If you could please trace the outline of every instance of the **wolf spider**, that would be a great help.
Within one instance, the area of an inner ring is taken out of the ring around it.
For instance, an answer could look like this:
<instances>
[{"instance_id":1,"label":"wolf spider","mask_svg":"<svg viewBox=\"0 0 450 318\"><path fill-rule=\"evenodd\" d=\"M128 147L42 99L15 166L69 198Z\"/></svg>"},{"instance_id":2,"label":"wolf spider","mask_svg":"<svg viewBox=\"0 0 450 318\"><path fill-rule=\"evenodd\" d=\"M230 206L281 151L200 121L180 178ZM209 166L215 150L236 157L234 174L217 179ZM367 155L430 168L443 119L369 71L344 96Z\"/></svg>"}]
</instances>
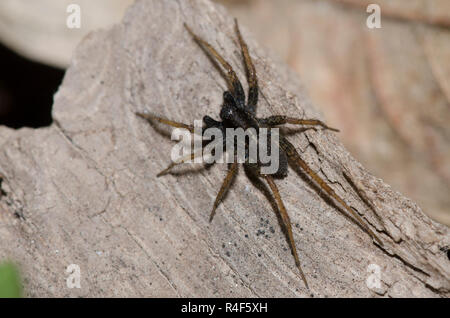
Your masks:
<instances>
[{"instance_id":1,"label":"wolf spider","mask_svg":"<svg viewBox=\"0 0 450 318\"><path fill-rule=\"evenodd\" d=\"M330 130L338 132L338 130L328 126L320 120L312 119L302 119L281 115L275 115L260 119L256 115L256 109L258 98L258 84L255 67L249 54L247 45L241 35L238 24L235 18L235 29L240 46L246 70L247 80L249 85L247 103L245 103L245 94L242 86L231 66L210 44L198 36L184 23L186 29L197 43L214 62L217 61L227 73L223 73L229 90L223 93L223 103L220 113L220 121L215 120L207 115L203 117L203 130L213 127L221 130L224 137L226 128L241 128L246 129L251 127L257 130L262 127L271 128L280 125L287 124L317 126ZM288 163L292 168L299 167L326 193L343 207L347 211L372 238L382 245L380 240L363 221L358 214L353 211L317 173L312 170L300 156L296 149L284 136L280 134L279 145L279 169L272 175L260 173L261 164L243 163L244 167L250 176L257 178L260 183L262 178L267 182L276 204L295 262L305 286L309 289L308 283L301 267L293 236L290 219L282 200L274 178L286 178L288 171ZM232 182L238 171L238 163L236 159L230 166L214 202L209 220L211 222L218 206L229 189ZM146 120L153 120L174 127L187 129L194 134L194 126L174 121L147 113L135 113ZM202 155L202 151L182 158L178 163L173 162L156 176L160 177L169 172L173 167Z\"/></svg>"}]
</instances>

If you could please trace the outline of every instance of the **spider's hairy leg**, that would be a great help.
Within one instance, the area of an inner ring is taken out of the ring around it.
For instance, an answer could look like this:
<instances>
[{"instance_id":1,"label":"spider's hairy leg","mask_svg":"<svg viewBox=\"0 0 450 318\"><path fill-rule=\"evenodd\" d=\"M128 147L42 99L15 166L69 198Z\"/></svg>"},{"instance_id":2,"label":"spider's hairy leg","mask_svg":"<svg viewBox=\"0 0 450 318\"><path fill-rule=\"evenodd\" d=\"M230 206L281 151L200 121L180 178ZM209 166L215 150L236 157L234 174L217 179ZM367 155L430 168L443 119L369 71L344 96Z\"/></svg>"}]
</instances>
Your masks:
<instances>
[{"instance_id":1,"label":"spider's hairy leg","mask_svg":"<svg viewBox=\"0 0 450 318\"><path fill-rule=\"evenodd\" d=\"M337 195L333 189L318 175L312 170L300 156L293 145L285 138L280 138L280 146L286 153L290 161L298 166L317 183L318 186L323 190L331 197L341 204L345 209L349 213L353 216L370 236L374 239L382 246L383 244L382 242L374 232L367 226L359 215L349 207L341 197Z\"/></svg>"},{"instance_id":2,"label":"spider's hairy leg","mask_svg":"<svg viewBox=\"0 0 450 318\"><path fill-rule=\"evenodd\" d=\"M193 160L203 154L203 149L200 149L202 150L195 153L195 152L183 157L177 162L172 162L168 167L157 174L157 177L160 177L166 174L175 166L187 162L185 161Z\"/></svg>"},{"instance_id":3,"label":"spider's hairy leg","mask_svg":"<svg viewBox=\"0 0 450 318\"><path fill-rule=\"evenodd\" d=\"M339 132L339 130L328 126L326 124L319 120L313 119L302 119L291 117L290 117L283 115L276 115L265 118L258 119L259 122L264 125L273 126L287 124L303 125L320 126L324 128L325 129L331 130L337 132Z\"/></svg>"},{"instance_id":4,"label":"spider's hairy leg","mask_svg":"<svg viewBox=\"0 0 450 318\"><path fill-rule=\"evenodd\" d=\"M238 170L238 163L236 159L231 165L217 195L210 215L209 222L211 222L215 214L216 209L222 200L229 189L232 181L234 178Z\"/></svg>"},{"instance_id":5,"label":"spider's hairy leg","mask_svg":"<svg viewBox=\"0 0 450 318\"><path fill-rule=\"evenodd\" d=\"M208 55L216 59L222 66L227 72L226 77L228 87L242 108L245 103L245 94L242 86L236 74L230 64L207 42L195 34L185 22L184 26L201 48L205 50Z\"/></svg>"},{"instance_id":6,"label":"spider's hairy leg","mask_svg":"<svg viewBox=\"0 0 450 318\"><path fill-rule=\"evenodd\" d=\"M162 117L156 116L148 113L144 113L136 112L136 115L143 118L147 120L154 120L161 123L166 124L173 127L180 128L188 129L191 133L194 133L194 126L166 119Z\"/></svg>"},{"instance_id":7,"label":"spider's hairy leg","mask_svg":"<svg viewBox=\"0 0 450 318\"><path fill-rule=\"evenodd\" d=\"M291 247L293 255L294 255L295 263L307 288L309 288L306 278L301 267L301 266L296 248L295 242L293 236L291 223L290 219L280 195L278 188L275 183L273 179L270 175L261 175L267 182L272 192L277 203L282 220L284 225L287 232L289 243Z\"/></svg>"},{"instance_id":8,"label":"spider's hairy leg","mask_svg":"<svg viewBox=\"0 0 450 318\"><path fill-rule=\"evenodd\" d=\"M235 23L235 27L244 60L247 74L247 78L249 87L248 92L248 100L247 104L250 112L254 113L256 111L256 107L258 99L258 87L256 71L251 58L248 51L248 47L246 43L242 37L237 20L238 19L234 19Z\"/></svg>"}]
</instances>

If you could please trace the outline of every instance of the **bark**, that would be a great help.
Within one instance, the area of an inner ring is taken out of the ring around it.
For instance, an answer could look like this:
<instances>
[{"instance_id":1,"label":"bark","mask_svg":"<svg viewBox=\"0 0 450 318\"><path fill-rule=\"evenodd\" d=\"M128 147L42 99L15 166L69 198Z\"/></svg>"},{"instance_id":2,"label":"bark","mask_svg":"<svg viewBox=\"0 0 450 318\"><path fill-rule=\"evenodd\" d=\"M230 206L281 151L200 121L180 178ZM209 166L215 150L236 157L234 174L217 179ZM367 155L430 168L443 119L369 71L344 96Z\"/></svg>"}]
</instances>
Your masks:
<instances>
[{"instance_id":1,"label":"bark","mask_svg":"<svg viewBox=\"0 0 450 318\"><path fill-rule=\"evenodd\" d=\"M220 7L208 1L138 1L129 9L122 23L109 30L92 33L80 44L54 101L54 124L48 128L13 130L0 126L0 160L1 188L0 211L1 258L8 257L20 264L27 294L31 296L246 296L251 297L356 296L360 297L387 296L446 297L450 291L448 250L450 243L449 229L429 219L415 203L394 191L381 180L369 174L343 147L336 135L330 132L310 130L288 136L304 159L367 223L382 239L384 246L375 245L368 235L314 188L308 180L291 171L288 178L276 181L293 224L294 235L303 268L311 289L307 290L303 284L276 216L267 197L250 183L241 169L232 189L218 210L212 224L208 222L209 213L227 166L218 164L207 170L198 165L181 167L175 174L156 179L155 175L168 164L173 143L170 139L170 128L150 124L135 116L134 111L148 111L180 121L192 123L207 114L218 118L225 81L182 26L184 22L214 46L233 66L245 86L245 73L231 17ZM256 43L241 20L241 31L248 44L259 77L260 89L259 115L284 114L322 119L308 100L297 77ZM72 263L80 266L81 288L68 288L66 268ZM370 284L376 274L379 268L380 286Z\"/></svg>"}]
</instances>

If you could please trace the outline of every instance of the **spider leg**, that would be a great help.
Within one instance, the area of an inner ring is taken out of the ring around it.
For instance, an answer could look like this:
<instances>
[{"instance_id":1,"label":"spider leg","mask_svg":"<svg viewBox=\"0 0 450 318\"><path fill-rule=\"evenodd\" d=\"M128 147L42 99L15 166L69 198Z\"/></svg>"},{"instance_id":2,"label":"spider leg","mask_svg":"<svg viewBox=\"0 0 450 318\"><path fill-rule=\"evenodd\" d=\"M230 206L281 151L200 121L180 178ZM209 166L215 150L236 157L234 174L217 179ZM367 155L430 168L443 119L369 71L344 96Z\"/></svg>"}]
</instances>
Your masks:
<instances>
[{"instance_id":1,"label":"spider leg","mask_svg":"<svg viewBox=\"0 0 450 318\"><path fill-rule=\"evenodd\" d=\"M248 51L248 47L246 43L243 39L239 29L237 19L235 19L235 27L244 60L247 74L247 78L249 87L248 92L248 100L247 104L250 112L255 114L258 98L258 87L256 71L251 58Z\"/></svg>"},{"instance_id":2,"label":"spider leg","mask_svg":"<svg viewBox=\"0 0 450 318\"><path fill-rule=\"evenodd\" d=\"M234 178L237 172L238 168L238 162L235 160L232 164L225 178L217 195L210 215L209 222L211 222L215 214L216 209L229 189L232 181Z\"/></svg>"},{"instance_id":3,"label":"spider leg","mask_svg":"<svg viewBox=\"0 0 450 318\"><path fill-rule=\"evenodd\" d=\"M278 206L282 221L284 225L287 232L289 243L291 247L294 257L296 265L307 288L309 288L306 278L301 267L301 266L296 248L295 242L293 236L291 223L290 219L280 195L278 188L275 183L273 179L270 175L261 175L267 182L273 194Z\"/></svg>"},{"instance_id":4,"label":"spider leg","mask_svg":"<svg viewBox=\"0 0 450 318\"><path fill-rule=\"evenodd\" d=\"M147 113L144 113L136 112L136 115L145 119L150 120L154 120L167 125L178 128L183 128L187 129L192 133L194 133L194 126L170 120L160 117Z\"/></svg>"},{"instance_id":5,"label":"spider leg","mask_svg":"<svg viewBox=\"0 0 450 318\"><path fill-rule=\"evenodd\" d=\"M228 87L231 92L238 102L242 109L245 103L245 94L242 86L236 74L230 64L207 42L195 34L193 32L185 23L184 26L201 48L203 48L209 56L215 58L222 66L227 72L226 77Z\"/></svg>"},{"instance_id":6,"label":"spider leg","mask_svg":"<svg viewBox=\"0 0 450 318\"><path fill-rule=\"evenodd\" d=\"M381 245L383 245L382 241L378 237L364 222L360 216L348 206L342 198L336 194L334 190L318 175L312 170L300 156L293 145L285 138L280 138L280 146L286 153L290 161L298 166L317 183L322 190L323 190L331 197L341 204L345 209L345 210L353 216L370 236L374 239Z\"/></svg>"},{"instance_id":7,"label":"spider leg","mask_svg":"<svg viewBox=\"0 0 450 318\"><path fill-rule=\"evenodd\" d=\"M168 173L174 166L184 163L189 160L194 160L196 157L201 156L202 156L203 152L203 149L200 149L202 150L196 153L192 153L186 156L182 157L180 161L176 162L172 162L168 167L157 174L157 177L160 177Z\"/></svg>"},{"instance_id":8,"label":"spider leg","mask_svg":"<svg viewBox=\"0 0 450 318\"><path fill-rule=\"evenodd\" d=\"M276 115L265 118L258 119L260 123L264 125L273 126L285 124L307 125L316 126L320 126L324 128L325 129L331 130L337 132L339 132L339 130L328 126L326 124L319 120L311 119L300 119L283 115Z\"/></svg>"}]
</instances>

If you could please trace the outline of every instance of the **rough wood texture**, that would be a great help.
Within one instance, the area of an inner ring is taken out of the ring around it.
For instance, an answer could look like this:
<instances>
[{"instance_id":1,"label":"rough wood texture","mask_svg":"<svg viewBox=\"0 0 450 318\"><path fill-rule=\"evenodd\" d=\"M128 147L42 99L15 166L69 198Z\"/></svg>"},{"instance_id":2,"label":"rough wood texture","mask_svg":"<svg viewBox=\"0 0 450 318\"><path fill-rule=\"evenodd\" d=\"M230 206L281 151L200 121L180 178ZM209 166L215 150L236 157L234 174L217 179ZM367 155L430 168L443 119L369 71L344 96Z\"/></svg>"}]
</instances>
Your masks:
<instances>
[{"instance_id":1,"label":"rough wood texture","mask_svg":"<svg viewBox=\"0 0 450 318\"><path fill-rule=\"evenodd\" d=\"M293 172L278 184L293 224L294 234L303 267L312 289L305 289L275 215L266 197L249 183L241 170L232 190L219 208L212 224L208 223L209 210L225 173L225 166L218 165L206 170L198 166L184 166L178 174L156 179L155 174L167 165L172 145L167 127L150 125L134 115L135 110L149 111L187 122L202 118L203 114L218 115L225 83L211 63L183 28L183 22L215 46L232 64L243 81L245 76L231 18L224 10L208 1L137 1L127 13L123 23L110 30L90 34L79 46L54 103L54 123L50 128L13 130L0 127L0 163L1 185L0 216L1 258L10 257L21 265L28 296L263 296L267 297L332 296L448 296L450 289L450 262L447 256L450 241L449 228L432 221L413 203L370 174L349 155L332 132L315 131L289 136L306 161L364 218L383 240L385 247L376 246L365 232L322 198L308 183ZM298 80L289 69L269 56L254 40L241 21L243 35L247 40L259 77L261 92L258 113L264 115L280 113L322 118L304 96ZM66 267L73 263L81 267L81 289L66 288ZM366 283L369 264L377 264L381 270L381 288L369 289Z\"/></svg>"}]
</instances>

